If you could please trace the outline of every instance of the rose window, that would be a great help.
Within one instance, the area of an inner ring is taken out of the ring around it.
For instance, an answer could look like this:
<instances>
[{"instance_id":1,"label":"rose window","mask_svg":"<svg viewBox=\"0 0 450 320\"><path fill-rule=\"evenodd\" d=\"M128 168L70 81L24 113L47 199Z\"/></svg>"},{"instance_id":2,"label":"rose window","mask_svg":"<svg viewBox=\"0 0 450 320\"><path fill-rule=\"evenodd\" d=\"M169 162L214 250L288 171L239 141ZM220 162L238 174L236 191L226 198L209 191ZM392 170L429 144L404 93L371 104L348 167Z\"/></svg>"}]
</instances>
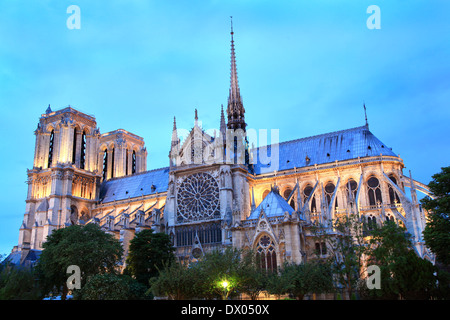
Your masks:
<instances>
[{"instance_id":1,"label":"rose window","mask_svg":"<svg viewBox=\"0 0 450 320\"><path fill-rule=\"evenodd\" d=\"M196 173L184 179L178 188L177 197L177 204L178 208L177 213L177 221L191 221L204 220L216 218L220 218L219 193L219 187L217 182L209 173Z\"/></svg>"}]
</instances>

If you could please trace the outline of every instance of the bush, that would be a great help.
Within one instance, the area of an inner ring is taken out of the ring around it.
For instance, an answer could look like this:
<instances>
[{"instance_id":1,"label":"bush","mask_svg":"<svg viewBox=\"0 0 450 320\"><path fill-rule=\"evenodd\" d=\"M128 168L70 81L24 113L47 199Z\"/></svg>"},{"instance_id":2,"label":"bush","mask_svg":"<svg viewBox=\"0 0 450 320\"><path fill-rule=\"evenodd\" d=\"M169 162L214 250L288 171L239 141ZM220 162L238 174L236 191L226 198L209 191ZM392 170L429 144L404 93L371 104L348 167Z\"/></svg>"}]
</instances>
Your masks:
<instances>
[{"instance_id":1,"label":"bush","mask_svg":"<svg viewBox=\"0 0 450 320\"><path fill-rule=\"evenodd\" d=\"M79 290L75 290L74 297L77 300L140 300L148 297L145 294L147 288L130 277L125 275L107 274L97 274L99 275L90 276L85 285Z\"/></svg>"}]
</instances>

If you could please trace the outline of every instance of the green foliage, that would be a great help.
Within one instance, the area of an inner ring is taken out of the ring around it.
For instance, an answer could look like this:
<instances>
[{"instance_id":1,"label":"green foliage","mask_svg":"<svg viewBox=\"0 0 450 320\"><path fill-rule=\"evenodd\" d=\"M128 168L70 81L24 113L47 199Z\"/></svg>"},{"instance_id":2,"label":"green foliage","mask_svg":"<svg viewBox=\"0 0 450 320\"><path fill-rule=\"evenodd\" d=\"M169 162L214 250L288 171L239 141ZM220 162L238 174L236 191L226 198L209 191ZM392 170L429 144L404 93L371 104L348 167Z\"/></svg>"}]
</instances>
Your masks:
<instances>
[{"instance_id":1,"label":"green foliage","mask_svg":"<svg viewBox=\"0 0 450 320\"><path fill-rule=\"evenodd\" d=\"M239 291L248 295L251 300L255 300L259 295L262 291L266 290L269 274L261 271L258 265L257 256L255 252L251 250L247 250L242 252L242 258L238 272L239 282Z\"/></svg>"},{"instance_id":2,"label":"green foliage","mask_svg":"<svg viewBox=\"0 0 450 320\"><path fill-rule=\"evenodd\" d=\"M99 226L93 224L89 224L84 226L76 225L55 230L47 237L47 241L43 245L44 249L41 254L37 266L37 270L41 286L45 293L51 292L58 293L62 291L62 299L64 299L67 292L67 287L66 283L68 276L66 272L69 265L77 265L81 271L81 286L83 287L88 277L93 275L107 273L114 273L122 257L123 251L121 244L113 236L102 231Z\"/></svg>"},{"instance_id":3,"label":"green foliage","mask_svg":"<svg viewBox=\"0 0 450 320\"><path fill-rule=\"evenodd\" d=\"M283 275L279 273L273 273L268 275L267 281L266 288L267 293L275 295L279 300L282 295L288 294L289 291L291 287L291 279L285 276L281 276Z\"/></svg>"},{"instance_id":4,"label":"green foliage","mask_svg":"<svg viewBox=\"0 0 450 320\"><path fill-rule=\"evenodd\" d=\"M148 292L153 294L155 296L168 296L169 299L176 300L182 300L191 299L199 296L198 291L197 284L201 282L194 270L186 266L179 263L173 263L169 265L165 264L163 268L159 271L159 276L151 278L149 282L150 288Z\"/></svg>"},{"instance_id":5,"label":"green foliage","mask_svg":"<svg viewBox=\"0 0 450 320\"><path fill-rule=\"evenodd\" d=\"M173 253L174 249L168 235L164 233L154 233L153 230L144 230L136 234L136 235L130 242L129 251L127 259L127 266L124 273L133 276L137 281L146 286L149 286L149 279L158 275L158 269L163 268L165 264L169 264L173 262L175 258Z\"/></svg>"},{"instance_id":6,"label":"green foliage","mask_svg":"<svg viewBox=\"0 0 450 320\"><path fill-rule=\"evenodd\" d=\"M282 272L282 276L283 276L290 280L290 287L288 291L291 295L295 296L297 299L302 300L305 294L310 293L314 293L319 294L333 291L332 271L330 265L319 261L314 261L312 262L305 262L301 264L294 264L286 265Z\"/></svg>"},{"instance_id":7,"label":"green foliage","mask_svg":"<svg viewBox=\"0 0 450 320\"><path fill-rule=\"evenodd\" d=\"M35 275L33 271L27 268L22 268L11 265L5 263L0 266L0 300L36 300L41 298L41 295L35 279Z\"/></svg>"},{"instance_id":8,"label":"green foliage","mask_svg":"<svg viewBox=\"0 0 450 320\"><path fill-rule=\"evenodd\" d=\"M265 289L267 274L257 269L254 256L252 253L232 248L228 248L223 251L213 251L206 254L196 262L191 263L189 267L176 263L170 265L166 265L160 269L159 276L155 277L150 280L150 290L156 296L167 296L171 299L190 299L194 298L213 299L226 299L239 293L247 293L253 300L257 297L261 291ZM226 281L227 286L223 287Z\"/></svg>"},{"instance_id":9,"label":"green foliage","mask_svg":"<svg viewBox=\"0 0 450 320\"><path fill-rule=\"evenodd\" d=\"M130 277L125 275L109 274L97 274L88 278L85 285L80 290L76 290L73 297L78 300L137 300L144 299L146 288L135 280Z\"/></svg>"},{"instance_id":10,"label":"green foliage","mask_svg":"<svg viewBox=\"0 0 450 320\"><path fill-rule=\"evenodd\" d=\"M382 227L373 231L370 245L368 265L373 264L380 266L381 276L381 289L369 290L363 290L363 295L367 298L392 299L426 299L430 298L436 290L436 278L434 274L436 270L434 266L428 261L418 257L413 248L410 238L410 234L405 232L405 229L388 220Z\"/></svg>"},{"instance_id":11,"label":"green foliage","mask_svg":"<svg viewBox=\"0 0 450 320\"><path fill-rule=\"evenodd\" d=\"M240 278L241 252L243 251L233 248L227 248L223 251L213 251L204 255L199 261L191 266L191 267L197 274L201 282L197 284L198 288L198 292L202 297L210 299L213 298L227 298L236 293L239 288ZM225 291L222 285L223 281L227 281L228 285L227 289Z\"/></svg>"},{"instance_id":12,"label":"green foliage","mask_svg":"<svg viewBox=\"0 0 450 320\"><path fill-rule=\"evenodd\" d=\"M318 225L312 228L315 240L326 244L328 254L325 260L329 265L337 283L343 287L347 292L350 298L357 289L361 278L361 272L363 263L362 259L366 250L366 244L365 235L366 231L365 226L360 220L357 215L348 215L332 221L332 225L335 232L331 233L329 232L331 229L324 225Z\"/></svg>"},{"instance_id":13,"label":"green foliage","mask_svg":"<svg viewBox=\"0 0 450 320\"><path fill-rule=\"evenodd\" d=\"M435 198L426 197L421 200L423 208L427 210L429 214L427 223L423 233L426 244L436 255L438 261L449 266L450 264L450 238L450 167L444 167L440 173L433 175L433 179L428 185Z\"/></svg>"}]
</instances>

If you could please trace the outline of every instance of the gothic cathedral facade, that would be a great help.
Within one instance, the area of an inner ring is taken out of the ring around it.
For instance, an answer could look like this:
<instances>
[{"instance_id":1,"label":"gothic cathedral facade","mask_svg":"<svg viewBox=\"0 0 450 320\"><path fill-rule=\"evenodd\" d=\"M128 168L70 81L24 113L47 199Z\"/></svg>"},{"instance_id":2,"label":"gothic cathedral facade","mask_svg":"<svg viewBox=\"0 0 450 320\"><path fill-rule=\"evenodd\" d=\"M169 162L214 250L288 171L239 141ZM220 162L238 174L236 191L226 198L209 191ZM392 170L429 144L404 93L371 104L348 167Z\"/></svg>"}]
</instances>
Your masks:
<instances>
[{"instance_id":1,"label":"gothic cathedral facade","mask_svg":"<svg viewBox=\"0 0 450 320\"><path fill-rule=\"evenodd\" d=\"M35 134L36 138L33 168L27 171L28 192L24 217L19 233L19 242L12 252L22 264L37 259L47 236L54 230L76 224L95 223L121 241L126 255L131 239L144 228L169 234L176 251L176 255L180 261L189 263L209 251L226 247L251 248L259 254L261 267L274 270L286 261L300 263L318 252L327 255L322 243L316 243L310 228L315 223L326 223L344 215L355 214L373 224L379 224L388 219L404 226L413 237L414 247L418 255L433 261L433 256L425 246L422 236L426 217L417 200L416 191L431 195L427 186L404 174L404 164L402 159L372 134L367 123L359 127L283 142L277 142L264 146L250 147L251 133L245 121L245 112L238 82L233 34L231 29L231 79L226 115L222 106L218 131L209 135L199 123L196 109L194 125L184 141L180 140L175 119L174 120L167 167L147 171L147 153L143 138L122 129L100 134L95 118L69 107L54 111L50 107L41 115Z\"/></svg>"}]
</instances>

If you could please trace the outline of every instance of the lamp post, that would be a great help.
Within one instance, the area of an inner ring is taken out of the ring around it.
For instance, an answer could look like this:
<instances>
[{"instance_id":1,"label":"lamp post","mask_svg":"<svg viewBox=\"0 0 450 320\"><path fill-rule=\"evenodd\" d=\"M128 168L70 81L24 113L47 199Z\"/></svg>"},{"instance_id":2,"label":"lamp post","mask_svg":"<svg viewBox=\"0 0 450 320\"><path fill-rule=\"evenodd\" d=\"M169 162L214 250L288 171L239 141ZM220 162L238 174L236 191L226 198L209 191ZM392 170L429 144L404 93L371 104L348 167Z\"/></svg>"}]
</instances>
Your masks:
<instances>
[{"instance_id":1,"label":"lamp post","mask_svg":"<svg viewBox=\"0 0 450 320\"><path fill-rule=\"evenodd\" d=\"M227 298L228 289L229 283L225 280L221 282L221 284L223 288L224 292L223 296L223 300L226 300Z\"/></svg>"}]
</instances>

